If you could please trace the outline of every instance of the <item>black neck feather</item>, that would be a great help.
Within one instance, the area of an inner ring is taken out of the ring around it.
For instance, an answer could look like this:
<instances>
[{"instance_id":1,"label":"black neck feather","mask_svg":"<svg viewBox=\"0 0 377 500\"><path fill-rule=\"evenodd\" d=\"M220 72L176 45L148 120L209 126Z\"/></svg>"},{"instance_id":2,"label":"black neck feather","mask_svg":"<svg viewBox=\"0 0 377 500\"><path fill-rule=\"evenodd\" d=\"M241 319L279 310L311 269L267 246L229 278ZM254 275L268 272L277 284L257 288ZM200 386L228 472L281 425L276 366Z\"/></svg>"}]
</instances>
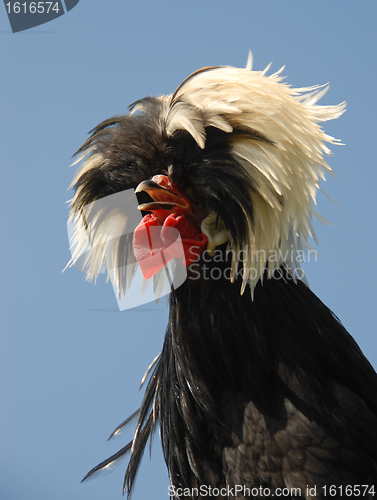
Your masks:
<instances>
[{"instance_id":1,"label":"black neck feather","mask_svg":"<svg viewBox=\"0 0 377 500\"><path fill-rule=\"evenodd\" d=\"M306 416L331 432L336 432L332 422L339 410L332 396L332 384L336 383L351 389L376 411L375 404L376 377L374 371L352 338L333 314L302 281L293 279L285 269L281 267L280 276L257 283L253 301L248 288L240 296L241 278L232 283L227 279L206 279L202 268L200 274L192 268L185 283L171 293L169 323L160 360L151 377L140 412L138 425L140 430L126 475L126 487L130 490L148 438L159 419L164 454L172 484L196 487L201 484L222 484L222 451L236 428L242 434L243 409L251 402L264 417L281 417L286 397ZM216 267L225 273L228 263L225 257L223 263L216 263Z\"/></svg>"}]
</instances>

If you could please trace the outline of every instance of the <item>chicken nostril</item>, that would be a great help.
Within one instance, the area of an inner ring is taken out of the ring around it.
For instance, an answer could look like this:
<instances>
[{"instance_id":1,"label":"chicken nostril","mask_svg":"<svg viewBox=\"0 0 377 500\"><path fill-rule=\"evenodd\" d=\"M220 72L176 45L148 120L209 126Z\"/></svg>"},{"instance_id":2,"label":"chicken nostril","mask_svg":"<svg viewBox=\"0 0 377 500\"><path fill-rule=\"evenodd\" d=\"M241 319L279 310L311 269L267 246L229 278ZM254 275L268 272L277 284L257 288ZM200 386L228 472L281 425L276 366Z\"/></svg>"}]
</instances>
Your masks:
<instances>
[{"instance_id":1,"label":"chicken nostril","mask_svg":"<svg viewBox=\"0 0 377 500\"><path fill-rule=\"evenodd\" d=\"M171 184L168 177L167 176L162 174L159 174L152 177L151 180L156 183L160 186L163 187L167 187L167 188L171 187Z\"/></svg>"}]
</instances>

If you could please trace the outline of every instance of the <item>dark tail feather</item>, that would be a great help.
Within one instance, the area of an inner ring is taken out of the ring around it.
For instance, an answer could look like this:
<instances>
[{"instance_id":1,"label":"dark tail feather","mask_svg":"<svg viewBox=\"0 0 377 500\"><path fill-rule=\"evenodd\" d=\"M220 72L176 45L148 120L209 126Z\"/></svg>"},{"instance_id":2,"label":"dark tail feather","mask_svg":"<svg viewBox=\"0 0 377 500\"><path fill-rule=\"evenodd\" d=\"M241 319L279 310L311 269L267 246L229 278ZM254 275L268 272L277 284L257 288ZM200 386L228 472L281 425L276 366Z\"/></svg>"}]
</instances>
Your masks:
<instances>
[{"instance_id":1,"label":"dark tail feather","mask_svg":"<svg viewBox=\"0 0 377 500\"><path fill-rule=\"evenodd\" d=\"M117 427L112 433L108 439L108 441L112 439L113 437L117 437L124 431L126 426L131 422L139 415L140 409L140 408L137 410L130 416L120 424Z\"/></svg>"},{"instance_id":2,"label":"dark tail feather","mask_svg":"<svg viewBox=\"0 0 377 500\"><path fill-rule=\"evenodd\" d=\"M126 455L130 452L132 445L132 441L116 453L96 466L85 475L81 482L84 482L93 478L99 475L108 473L109 472L118 465L119 462L126 457Z\"/></svg>"},{"instance_id":3,"label":"dark tail feather","mask_svg":"<svg viewBox=\"0 0 377 500\"><path fill-rule=\"evenodd\" d=\"M137 425L133 440L119 451L99 464L87 473L81 482L89 480L99 475L108 473L112 470L131 452L131 455L124 480L123 489L123 495L127 489L127 497L130 498L131 492L137 472L149 438L151 439L157 424L160 411L159 406L159 384L161 367L160 362L161 355L159 354L153 361L149 367L142 381L142 385L150 375L141 406L141 407L119 425L108 438L111 439L120 434L124 430L126 426L137 418Z\"/></svg>"},{"instance_id":4,"label":"dark tail feather","mask_svg":"<svg viewBox=\"0 0 377 500\"><path fill-rule=\"evenodd\" d=\"M155 429L155 423L153 417L153 413L151 413L146 421L145 425L139 433L137 437L133 442L133 447L131 457L127 469L124 480L123 487L123 495L127 489L127 498L129 499L131 495L132 488L141 460L143 456L148 439L152 434Z\"/></svg>"}]
</instances>

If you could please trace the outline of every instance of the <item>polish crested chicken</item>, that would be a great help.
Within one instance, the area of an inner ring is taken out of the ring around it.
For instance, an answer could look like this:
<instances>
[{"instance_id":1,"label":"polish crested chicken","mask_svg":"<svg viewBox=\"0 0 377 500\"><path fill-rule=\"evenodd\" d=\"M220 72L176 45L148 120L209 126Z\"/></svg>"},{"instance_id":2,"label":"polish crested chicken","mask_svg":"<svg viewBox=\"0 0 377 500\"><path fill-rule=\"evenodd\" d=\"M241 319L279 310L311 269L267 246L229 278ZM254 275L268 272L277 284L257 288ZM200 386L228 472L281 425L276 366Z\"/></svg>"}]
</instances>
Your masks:
<instances>
[{"instance_id":1,"label":"polish crested chicken","mask_svg":"<svg viewBox=\"0 0 377 500\"><path fill-rule=\"evenodd\" d=\"M330 152L326 145L338 142L321 129L321 123L341 116L346 105L324 106L317 104L328 88L318 86L295 89L282 82L281 70L268 76L268 70L252 71L250 60L245 70L232 67L205 67L188 76L171 95L145 98L130 106L130 114L113 117L98 125L78 153L82 163L72 183L74 190L70 216L80 222L75 239L82 241L99 226L105 239L86 253L85 265L89 280L96 278L103 264L105 249L110 250L118 296L125 294L130 281L124 269L132 259L141 269L145 280L154 280L169 259L179 261L188 275L179 287L172 286L169 298L169 320L163 347L145 375L146 388L141 407L115 430L115 435L132 420L137 422L133 440L120 451L91 470L84 479L105 470L129 453L124 489L129 496L148 440L158 428L174 497L193 498L261 498L276 496L284 490L287 498L326 498L331 487L335 498L360 496L373 498L377 479L377 375L355 342L336 317L307 286L299 263L305 251L311 251L307 238L314 237L313 218L322 219L314 208L320 180L331 170L325 158ZM111 211L103 211L88 223L84 209L97 201L129 190L138 197L140 221L126 238L107 243L105 230L115 222ZM182 253L157 260L169 246L169 227L179 232ZM152 248L144 236L153 228L158 234L161 248Z\"/></svg>"}]
</instances>

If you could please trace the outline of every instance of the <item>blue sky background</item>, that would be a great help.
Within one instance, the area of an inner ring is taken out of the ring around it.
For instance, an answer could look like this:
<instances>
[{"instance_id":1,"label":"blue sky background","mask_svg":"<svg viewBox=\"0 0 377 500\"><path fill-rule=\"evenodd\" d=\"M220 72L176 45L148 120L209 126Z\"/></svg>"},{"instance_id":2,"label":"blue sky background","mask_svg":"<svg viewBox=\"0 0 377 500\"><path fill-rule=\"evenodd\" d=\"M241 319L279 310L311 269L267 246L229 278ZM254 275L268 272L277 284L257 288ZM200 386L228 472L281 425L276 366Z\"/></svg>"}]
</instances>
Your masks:
<instances>
[{"instance_id":1,"label":"blue sky background","mask_svg":"<svg viewBox=\"0 0 377 500\"><path fill-rule=\"evenodd\" d=\"M146 95L171 93L189 73L205 65L245 65L249 48L254 53L254 69L262 69L273 60L272 71L286 65L287 82L297 87L331 82L331 88L321 103L332 104L347 100L348 112L335 122L326 123L326 130L347 144L334 148L330 163L339 178L329 178L324 189L341 207L334 205L321 193L318 197L318 212L333 222L333 227L317 225L322 259L305 267L311 287L345 324L376 368L377 364L376 322L376 159L377 3L373 1L240 1L236 0L122 1L81 0L75 8L53 22L13 35L4 8L0 6L1 107L0 138L1 297L0 376L0 498L8 500L111 500L120 498L125 463L110 475L80 485L81 478L92 467L127 443L128 435L109 443L105 441L115 427L137 408L142 396L137 387L147 366L161 348L168 311L150 305L119 313L112 286L100 279L96 286L84 282L84 275L73 268L61 274L70 256L66 231L68 188L74 171L68 168L72 155L86 139L88 131L105 118L127 111L127 105ZM150 459L146 454L133 495L134 500L167 498L168 479L157 438Z\"/></svg>"}]
</instances>

